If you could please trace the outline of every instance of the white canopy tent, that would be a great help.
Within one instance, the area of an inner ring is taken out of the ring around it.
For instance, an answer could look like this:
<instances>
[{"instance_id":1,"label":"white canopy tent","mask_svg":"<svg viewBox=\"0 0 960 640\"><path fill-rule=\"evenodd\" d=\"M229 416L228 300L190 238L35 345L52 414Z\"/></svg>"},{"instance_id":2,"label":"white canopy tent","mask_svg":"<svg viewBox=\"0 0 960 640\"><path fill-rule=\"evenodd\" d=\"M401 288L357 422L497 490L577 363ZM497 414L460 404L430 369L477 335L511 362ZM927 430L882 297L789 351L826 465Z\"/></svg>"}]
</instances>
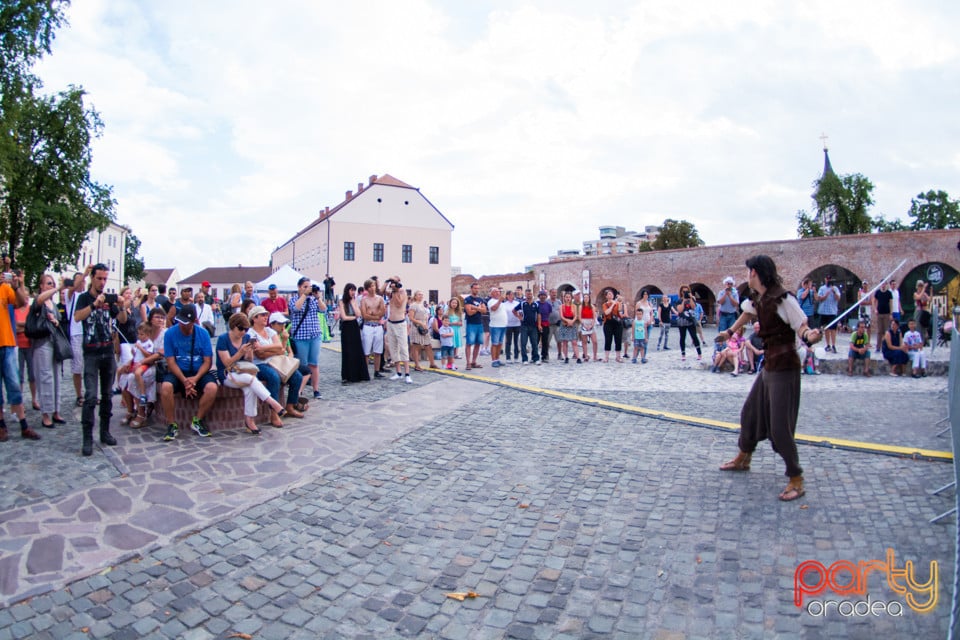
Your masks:
<instances>
[{"instance_id":1,"label":"white canopy tent","mask_svg":"<svg viewBox=\"0 0 960 640\"><path fill-rule=\"evenodd\" d=\"M259 282L255 283L254 289L258 292L267 291L270 284L275 284L279 292L292 293L297 291L297 283L304 275L296 271L288 265L283 265L282 267Z\"/></svg>"}]
</instances>

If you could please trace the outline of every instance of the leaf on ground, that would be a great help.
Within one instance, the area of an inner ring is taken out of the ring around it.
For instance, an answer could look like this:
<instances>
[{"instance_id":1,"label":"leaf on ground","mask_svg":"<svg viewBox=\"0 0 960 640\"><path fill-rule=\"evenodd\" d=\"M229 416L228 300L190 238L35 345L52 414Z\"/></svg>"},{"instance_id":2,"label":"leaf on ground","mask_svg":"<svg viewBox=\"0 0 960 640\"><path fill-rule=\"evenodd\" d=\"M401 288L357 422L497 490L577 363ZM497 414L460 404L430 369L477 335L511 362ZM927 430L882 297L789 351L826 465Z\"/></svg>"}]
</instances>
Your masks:
<instances>
[{"instance_id":1,"label":"leaf on ground","mask_svg":"<svg viewBox=\"0 0 960 640\"><path fill-rule=\"evenodd\" d=\"M522 509L526 509L529 508L529 504L525 503L520 503L519 505L518 503L518 508Z\"/></svg>"},{"instance_id":2,"label":"leaf on ground","mask_svg":"<svg viewBox=\"0 0 960 640\"><path fill-rule=\"evenodd\" d=\"M446 597L457 600L461 602L468 598L476 598L480 595L475 592L470 591L466 592L455 592L445 593Z\"/></svg>"},{"instance_id":3,"label":"leaf on ground","mask_svg":"<svg viewBox=\"0 0 960 640\"><path fill-rule=\"evenodd\" d=\"M253 636L251 634L243 633L238 632L226 637L229 639L234 638L238 638L242 640L252 640Z\"/></svg>"}]
</instances>

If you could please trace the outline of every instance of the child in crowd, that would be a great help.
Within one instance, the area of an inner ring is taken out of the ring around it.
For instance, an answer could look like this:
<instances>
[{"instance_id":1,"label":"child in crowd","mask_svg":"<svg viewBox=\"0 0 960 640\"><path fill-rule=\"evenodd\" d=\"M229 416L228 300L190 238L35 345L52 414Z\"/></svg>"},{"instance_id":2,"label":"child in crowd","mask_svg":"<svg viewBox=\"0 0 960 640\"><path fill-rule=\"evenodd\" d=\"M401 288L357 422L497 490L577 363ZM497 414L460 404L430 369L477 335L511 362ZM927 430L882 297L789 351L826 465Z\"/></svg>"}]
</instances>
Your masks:
<instances>
[{"instance_id":1,"label":"child in crowd","mask_svg":"<svg viewBox=\"0 0 960 640\"><path fill-rule=\"evenodd\" d=\"M903 341L907 348L909 357L912 364L912 378L926 377L927 359L926 353L923 350L924 346L923 339L919 331L917 331L917 322L913 319L908 320L908 330L904 336Z\"/></svg>"},{"instance_id":2,"label":"child in crowd","mask_svg":"<svg viewBox=\"0 0 960 640\"><path fill-rule=\"evenodd\" d=\"M137 332L138 334L138 339L133 348L133 357L132 372L134 376L139 393L139 404L146 405L147 401L143 377L150 365L144 365L143 362L146 358L154 354L155 350L155 345L149 336L150 332L150 325L147 323L143 323L138 326Z\"/></svg>"},{"instance_id":3,"label":"child in crowd","mask_svg":"<svg viewBox=\"0 0 960 640\"><path fill-rule=\"evenodd\" d=\"M647 362L646 356L647 344L647 340L645 316L645 309L637 305L635 320L633 324L634 349L631 363L636 364L639 355L643 364Z\"/></svg>"},{"instance_id":4,"label":"child in crowd","mask_svg":"<svg viewBox=\"0 0 960 640\"><path fill-rule=\"evenodd\" d=\"M457 370L453 363L454 359L454 329L451 325L449 316L445 314L442 317L442 324L439 329L441 349L441 358L444 362L444 365L447 370Z\"/></svg>"},{"instance_id":5,"label":"child in crowd","mask_svg":"<svg viewBox=\"0 0 960 640\"><path fill-rule=\"evenodd\" d=\"M714 355L714 364L712 368L712 372L720 372L725 362L730 362L733 367L733 371L730 375L739 376L741 351L746 340L744 336L744 331L745 327L741 326L736 332L732 333L727 341L724 349Z\"/></svg>"},{"instance_id":6,"label":"child in crowd","mask_svg":"<svg viewBox=\"0 0 960 640\"><path fill-rule=\"evenodd\" d=\"M854 368L854 361L858 360L863 362L863 375L868 377L871 376L870 343L870 337L866 330L866 322L859 319L855 333L851 335L850 346L848 353L848 376L852 376Z\"/></svg>"}]
</instances>

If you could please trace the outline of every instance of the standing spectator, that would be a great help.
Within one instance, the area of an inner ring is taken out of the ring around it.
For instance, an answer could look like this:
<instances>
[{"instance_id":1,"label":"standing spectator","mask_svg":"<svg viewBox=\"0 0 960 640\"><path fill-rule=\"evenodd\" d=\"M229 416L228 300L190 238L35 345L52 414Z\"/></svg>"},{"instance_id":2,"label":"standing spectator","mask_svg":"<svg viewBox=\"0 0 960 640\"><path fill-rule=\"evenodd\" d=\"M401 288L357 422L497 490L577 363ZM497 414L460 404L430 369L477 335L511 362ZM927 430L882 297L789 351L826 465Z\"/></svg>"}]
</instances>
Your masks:
<instances>
[{"instance_id":1,"label":"standing spectator","mask_svg":"<svg viewBox=\"0 0 960 640\"><path fill-rule=\"evenodd\" d=\"M245 281L244 287L243 300L250 300L256 305L261 305L261 297L256 293L254 289L255 285L252 281Z\"/></svg>"},{"instance_id":2,"label":"standing spectator","mask_svg":"<svg viewBox=\"0 0 960 640\"><path fill-rule=\"evenodd\" d=\"M449 323L449 317L445 315L440 315L441 325L439 330L441 349L441 357L444 367L448 370L458 370L454 364L453 345L453 338L454 332ZM507 293L512 296L512 290Z\"/></svg>"},{"instance_id":3,"label":"standing spectator","mask_svg":"<svg viewBox=\"0 0 960 640\"><path fill-rule=\"evenodd\" d=\"M685 361L686 335L689 333L694 346L697 352L697 359L702 360L701 346L695 330L696 319L695 308L695 302L688 284L680 287L678 303L675 310L678 317L677 322L680 334L681 361Z\"/></svg>"},{"instance_id":4,"label":"standing spectator","mask_svg":"<svg viewBox=\"0 0 960 640\"><path fill-rule=\"evenodd\" d=\"M386 342L396 365L396 373L389 379L394 380L404 379L406 384L412 384L410 372L407 319L406 311L408 296L398 276L385 281L386 293L389 297L387 316Z\"/></svg>"},{"instance_id":5,"label":"standing spectator","mask_svg":"<svg viewBox=\"0 0 960 640\"><path fill-rule=\"evenodd\" d=\"M15 335L17 347L19 367L18 372L21 383L21 393L23 389L23 382L27 381L30 390L33 410L39 410L40 406L37 401L36 378L33 360L33 341L25 333L26 316L30 311L30 304L15 309L14 317L16 326Z\"/></svg>"},{"instance_id":6,"label":"standing spectator","mask_svg":"<svg viewBox=\"0 0 960 640\"><path fill-rule=\"evenodd\" d=\"M216 337L216 330L213 317L213 310L211 305L206 302L206 297L202 292L198 292L194 297L194 303L197 308L198 319L198 323L206 329L211 338Z\"/></svg>"},{"instance_id":7,"label":"standing spectator","mask_svg":"<svg viewBox=\"0 0 960 640\"><path fill-rule=\"evenodd\" d=\"M661 340L663 350L669 350L668 344L669 331L671 324L671 317L672 307L670 299L667 294L662 294L658 304L658 308L660 323L657 350L661 350Z\"/></svg>"},{"instance_id":8,"label":"standing spectator","mask_svg":"<svg viewBox=\"0 0 960 640\"><path fill-rule=\"evenodd\" d=\"M115 384L113 394L119 396L122 392L120 382L121 370L127 368L134 358L134 345L137 340L137 319L140 315L136 313L138 306L133 298L133 293L130 287L125 286L120 291L118 303L126 313L126 322L116 321L115 348L115 354L119 359L119 364L117 368Z\"/></svg>"},{"instance_id":9,"label":"standing spectator","mask_svg":"<svg viewBox=\"0 0 960 640\"><path fill-rule=\"evenodd\" d=\"M491 364L492 367L499 367L503 364L500 360L500 356L506 331L508 310L501 299L501 290L497 287L493 287L490 292L490 298L487 303L490 320Z\"/></svg>"},{"instance_id":10,"label":"standing spectator","mask_svg":"<svg viewBox=\"0 0 960 640\"><path fill-rule=\"evenodd\" d=\"M420 365L421 355L425 352L428 359L430 368L436 368L434 361L430 332L430 317L429 310L424 304L424 296L422 291L418 290L414 292L413 300L409 306L408 315L411 324L410 341L411 358L414 364L414 371L422 371Z\"/></svg>"},{"instance_id":11,"label":"standing spectator","mask_svg":"<svg viewBox=\"0 0 960 640\"><path fill-rule=\"evenodd\" d=\"M369 279L364 282L365 296L359 301L359 311L362 321L361 336L363 352L366 357L373 356L374 378L384 378L381 367L384 350L384 334L383 319L386 313L386 307L382 296L377 293L376 281ZM341 314L341 340L343 331L343 318ZM351 293L351 300L355 297Z\"/></svg>"},{"instance_id":12,"label":"standing spectator","mask_svg":"<svg viewBox=\"0 0 960 640\"><path fill-rule=\"evenodd\" d=\"M632 361L633 365L637 363L638 355L642 365L647 362L646 356L647 344L647 335L648 326L646 322L646 311L637 303L633 325L633 331L632 340L634 347Z\"/></svg>"},{"instance_id":13,"label":"standing spectator","mask_svg":"<svg viewBox=\"0 0 960 640\"><path fill-rule=\"evenodd\" d=\"M470 287L471 293L464 300L464 305L466 316L466 370L483 367L476 362L483 340L483 327L482 314L487 313L486 301L479 295L479 282L473 282Z\"/></svg>"},{"instance_id":14,"label":"standing spectator","mask_svg":"<svg viewBox=\"0 0 960 640\"><path fill-rule=\"evenodd\" d=\"M298 280L298 291L290 301L291 338L298 358L309 366L314 399L319 399L321 395L319 388L319 355L322 342L322 336L317 312L326 312L326 305L312 294L312 284L309 278L303 277Z\"/></svg>"},{"instance_id":15,"label":"standing spectator","mask_svg":"<svg viewBox=\"0 0 960 640\"><path fill-rule=\"evenodd\" d=\"M820 327L825 327L835 320L839 312L840 291L838 287L833 284L831 276L828 273L824 278L824 283L817 292L816 300L818 304L819 321ZM825 351L836 353L836 340L837 330L835 326L824 331L824 336L826 344Z\"/></svg>"},{"instance_id":16,"label":"standing spectator","mask_svg":"<svg viewBox=\"0 0 960 640\"><path fill-rule=\"evenodd\" d=\"M622 356L623 360L628 359L630 348L634 341L634 316L635 308L630 302L624 299L620 304L620 314L622 330L622 335L621 339L623 347L623 352Z\"/></svg>"},{"instance_id":17,"label":"standing spectator","mask_svg":"<svg viewBox=\"0 0 960 640\"><path fill-rule=\"evenodd\" d=\"M328 307L332 305L334 300L334 288L336 284L334 279L330 274L326 274L325 278L322 282L324 289L324 299L325 303Z\"/></svg>"},{"instance_id":18,"label":"standing spectator","mask_svg":"<svg viewBox=\"0 0 960 640\"><path fill-rule=\"evenodd\" d=\"M551 305L551 311L549 317L549 328L550 336L547 341L551 343L556 343L557 351L557 358L558 362L563 357L561 353L561 344L558 335L559 329L562 325L560 317L560 310L561 301L558 297L557 289L553 288L548 291L549 302Z\"/></svg>"},{"instance_id":19,"label":"standing spectator","mask_svg":"<svg viewBox=\"0 0 960 640\"><path fill-rule=\"evenodd\" d=\"M156 296L156 300L166 314L172 303L167 294L167 285L162 283L156 285L158 289L158 295Z\"/></svg>"},{"instance_id":20,"label":"standing spectator","mask_svg":"<svg viewBox=\"0 0 960 640\"><path fill-rule=\"evenodd\" d=\"M607 289L605 293L605 301L602 306L602 312L604 339L605 362L609 363L609 358L611 346L615 346L616 362L623 362L620 353L622 346L622 329L620 319L621 300L619 295L615 297L613 289Z\"/></svg>"},{"instance_id":21,"label":"standing spectator","mask_svg":"<svg viewBox=\"0 0 960 640\"><path fill-rule=\"evenodd\" d=\"M84 399L81 422L82 426L82 455L92 456L94 412L97 406L99 385L99 432L101 443L110 446L118 444L110 432L110 421L112 414L111 386L113 382L116 365L113 350L113 318L123 325L127 319L127 310L118 304L118 295L104 293L109 271L105 264L99 263L91 267L91 282L88 290L79 296L73 318L82 323L84 375Z\"/></svg>"},{"instance_id":22,"label":"standing spectator","mask_svg":"<svg viewBox=\"0 0 960 640\"><path fill-rule=\"evenodd\" d=\"M573 295L569 292L565 292L563 298L563 303L559 308L560 318L561 324L558 330L558 339L562 348L562 357L564 363L569 363L569 353L572 345L574 357L577 363L581 363L581 359L577 355L577 350L576 343L578 339L576 324L577 320L577 308L573 303Z\"/></svg>"},{"instance_id":23,"label":"standing spectator","mask_svg":"<svg viewBox=\"0 0 960 640\"><path fill-rule=\"evenodd\" d=\"M924 339L924 345L929 344L930 336L931 314L928 308L930 303L929 285L922 280L918 280L916 284L916 289L913 296L915 306L914 315L914 319L917 323L917 327L919 332Z\"/></svg>"},{"instance_id":24,"label":"standing spectator","mask_svg":"<svg viewBox=\"0 0 960 640\"><path fill-rule=\"evenodd\" d=\"M340 321L341 343L341 378L343 383L370 381L367 359L359 325L357 321L360 316L360 310L356 298L357 289L353 283L346 283L338 307ZM377 353L377 367L379 363L379 358L382 354L382 330L378 320L370 330L379 335L379 343L380 353ZM375 368L375 374L378 378L383 376ZM382 307L382 299L377 296Z\"/></svg>"},{"instance_id":25,"label":"standing spectator","mask_svg":"<svg viewBox=\"0 0 960 640\"><path fill-rule=\"evenodd\" d=\"M521 322L520 347L520 354L524 365L528 363L527 345L530 344L530 358L534 364L540 365L539 344L539 320L540 316L537 302L533 300L532 290L526 288L524 301L515 309L514 313Z\"/></svg>"},{"instance_id":26,"label":"standing spectator","mask_svg":"<svg viewBox=\"0 0 960 640\"><path fill-rule=\"evenodd\" d=\"M797 292L797 298L801 308L808 319L808 325L812 326L815 312L815 303L816 293L813 287L811 278L808 277L803 279L800 287Z\"/></svg>"},{"instance_id":27,"label":"standing spectator","mask_svg":"<svg viewBox=\"0 0 960 640\"><path fill-rule=\"evenodd\" d=\"M71 370L76 397L76 407L82 407L84 394L82 386L84 369L83 333L82 324L75 319L75 313L80 295L85 291L86 278L89 274L92 267L88 266L84 273L76 273L73 279L69 282L69 288L65 287L61 294L64 301L67 316L69 323L69 335L71 343L72 356L71 363Z\"/></svg>"},{"instance_id":28,"label":"standing spectator","mask_svg":"<svg viewBox=\"0 0 960 640\"><path fill-rule=\"evenodd\" d=\"M40 407L42 414L42 425L47 428L54 428L56 424L64 424L65 422L60 415L59 410L61 402L60 368L54 357L52 338L48 331L47 336L33 340L32 350L33 368L37 375L39 391ZM45 314L48 322L57 328L60 323L60 318L52 299L57 292L56 283L52 276L45 274L40 278L40 292L30 307L31 313Z\"/></svg>"},{"instance_id":29,"label":"standing spectator","mask_svg":"<svg viewBox=\"0 0 960 640\"><path fill-rule=\"evenodd\" d=\"M901 323L901 314L902 310L900 298L900 293L895 279L891 279L889 282L889 287L892 295L891 308L891 317Z\"/></svg>"},{"instance_id":30,"label":"standing spectator","mask_svg":"<svg viewBox=\"0 0 960 640\"><path fill-rule=\"evenodd\" d=\"M289 316L289 311L287 301L285 298L279 295L278 289L276 284L270 284L268 287L268 293L267 298L263 299L261 304L270 314L277 312Z\"/></svg>"},{"instance_id":31,"label":"standing spectator","mask_svg":"<svg viewBox=\"0 0 960 640\"><path fill-rule=\"evenodd\" d=\"M870 329L872 325L871 313L874 302L873 298L868 298L868 294L870 289L867 281L863 280L858 291L857 297L860 304L858 308L858 318L865 320L868 329Z\"/></svg>"},{"instance_id":32,"label":"standing spectator","mask_svg":"<svg viewBox=\"0 0 960 640\"><path fill-rule=\"evenodd\" d=\"M650 329L653 324L654 318L654 309L649 298L649 293L645 288L641 293L636 305L638 310L636 317L642 317L645 328L645 335L647 340L649 340L650 333Z\"/></svg>"},{"instance_id":33,"label":"standing spectator","mask_svg":"<svg viewBox=\"0 0 960 640\"><path fill-rule=\"evenodd\" d=\"M187 286L182 288L179 297L174 300L167 313L167 321L168 327L172 327L174 324L176 314L186 305L192 305L194 302L193 291L192 287Z\"/></svg>"},{"instance_id":34,"label":"standing spectator","mask_svg":"<svg viewBox=\"0 0 960 640\"><path fill-rule=\"evenodd\" d=\"M733 277L728 276L723 279L724 288L718 293L717 301L719 306L718 331L723 331L729 328L738 317L740 301L739 294L734 286L735 282Z\"/></svg>"},{"instance_id":35,"label":"standing spectator","mask_svg":"<svg viewBox=\"0 0 960 640\"><path fill-rule=\"evenodd\" d=\"M578 313L579 323L579 331L584 361L588 362L592 359L588 356L587 343L592 342L593 361L598 361L598 349L596 323L596 312L589 294L585 294L580 308Z\"/></svg>"},{"instance_id":36,"label":"standing spectator","mask_svg":"<svg viewBox=\"0 0 960 640\"><path fill-rule=\"evenodd\" d=\"M877 350L881 348L884 334L889 329L892 317L892 306L893 294L888 288L887 281L882 282L879 290L874 293L873 298L874 315L876 319Z\"/></svg>"},{"instance_id":37,"label":"standing spectator","mask_svg":"<svg viewBox=\"0 0 960 640\"><path fill-rule=\"evenodd\" d=\"M520 303L516 298L513 290L508 290L505 294L506 298L501 304L505 307L507 315L507 321L505 333L505 340L504 351L507 365L513 362L519 362L520 319L513 312ZM453 300L450 301L452 306Z\"/></svg>"},{"instance_id":38,"label":"standing spectator","mask_svg":"<svg viewBox=\"0 0 960 640\"><path fill-rule=\"evenodd\" d=\"M448 302L447 314L449 318L450 325L454 330L454 359L460 359L459 349L463 347L464 341L463 331L464 321L463 301L459 296L455 296Z\"/></svg>"},{"instance_id":39,"label":"standing spectator","mask_svg":"<svg viewBox=\"0 0 960 640\"><path fill-rule=\"evenodd\" d=\"M551 327L550 317L553 311L553 307L548 298L548 292L544 290L540 290L538 298L538 308L540 316L539 329L540 327L541 351L541 362L549 362L550 335Z\"/></svg>"},{"instance_id":40,"label":"standing spectator","mask_svg":"<svg viewBox=\"0 0 960 640\"><path fill-rule=\"evenodd\" d=\"M214 303L214 296L210 293L211 283L208 281L202 281L200 288L200 292L204 297L204 304L212 306Z\"/></svg>"},{"instance_id":41,"label":"standing spectator","mask_svg":"<svg viewBox=\"0 0 960 640\"><path fill-rule=\"evenodd\" d=\"M139 305L139 309L137 311L140 319L140 323L144 323L148 321L149 315L152 310L160 305L159 299L159 290L158 285L148 285L148 291L146 299Z\"/></svg>"}]
</instances>

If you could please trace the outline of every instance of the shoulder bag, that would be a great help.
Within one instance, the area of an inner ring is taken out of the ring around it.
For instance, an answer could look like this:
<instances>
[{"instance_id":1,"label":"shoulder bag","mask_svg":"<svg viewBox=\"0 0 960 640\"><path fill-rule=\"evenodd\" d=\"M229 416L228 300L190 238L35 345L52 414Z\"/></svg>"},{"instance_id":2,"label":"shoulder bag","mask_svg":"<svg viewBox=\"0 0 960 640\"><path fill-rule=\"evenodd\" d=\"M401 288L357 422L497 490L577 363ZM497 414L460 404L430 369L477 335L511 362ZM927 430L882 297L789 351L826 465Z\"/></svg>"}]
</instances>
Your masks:
<instances>
[{"instance_id":1,"label":"shoulder bag","mask_svg":"<svg viewBox=\"0 0 960 640\"><path fill-rule=\"evenodd\" d=\"M55 362L62 362L73 358L72 346L69 338L66 334L63 325L54 325L48 321Z\"/></svg>"},{"instance_id":2,"label":"shoulder bag","mask_svg":"<svg viewBox=\"0 0 960 640\"><path fill-rule=\"evenodd\" d=\"M266 363L277 371L280 376L282 383L286 383L293 374L299 369L300 363L299 359L291 356L283 355L275 355L267 359Z\"/></svg>"},{"instance_id":3,"label":"shoulder bag","mask_svg":"<svg viewBox=\"0 0 960 640\"><path fill-rule=\"evenodd\" d=\"M48 322L44 308L45 305L33 303L30 307L26 319L24 332L27 337L31 339L40 339L48 337L50 333Z\"/></svg>"}]
</instances>

